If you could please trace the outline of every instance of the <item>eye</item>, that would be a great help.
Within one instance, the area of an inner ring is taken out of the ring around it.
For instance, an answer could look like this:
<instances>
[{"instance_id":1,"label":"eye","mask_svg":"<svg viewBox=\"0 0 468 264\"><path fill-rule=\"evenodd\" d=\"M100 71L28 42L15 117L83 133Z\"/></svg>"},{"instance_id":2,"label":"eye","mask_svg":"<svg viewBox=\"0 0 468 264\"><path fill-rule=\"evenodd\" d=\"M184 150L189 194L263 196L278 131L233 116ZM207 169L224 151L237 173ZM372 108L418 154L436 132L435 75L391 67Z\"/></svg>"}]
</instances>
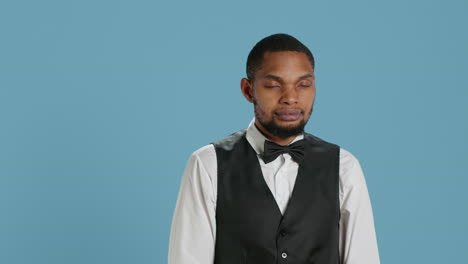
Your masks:
<instances>
[{"instance_id":1,"label":"eye","mask_svg":"<svg viewBox=\"0 0 468 264\"><path fill-rule=\"evenodd\" d=\"M264 86L266 88L277 88L281 86L277 83L273 82L271 83L265 83Z\"/></svg>"},{"instance_id":2,"label":"eye","mask_svg":"<svg viewBox=\"0 0 468 264\"><path fill-rule=\"evenodd\" d=\"M311 83L307 82L300 82L298 86L302 88L306 88L311 87Z\"/></svg>"}]
</instances>

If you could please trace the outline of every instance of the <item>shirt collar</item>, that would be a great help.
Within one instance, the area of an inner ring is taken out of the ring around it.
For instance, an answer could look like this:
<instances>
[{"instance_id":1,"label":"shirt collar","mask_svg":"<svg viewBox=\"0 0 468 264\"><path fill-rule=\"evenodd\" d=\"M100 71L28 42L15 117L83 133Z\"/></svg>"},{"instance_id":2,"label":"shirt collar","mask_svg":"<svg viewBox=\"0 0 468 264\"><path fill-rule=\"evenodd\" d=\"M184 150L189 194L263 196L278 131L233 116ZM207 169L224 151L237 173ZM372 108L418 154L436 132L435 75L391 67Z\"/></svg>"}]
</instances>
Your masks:
<instances>
[{"instance_id":1,"label":"shirt collar","mask_svg":"<svg viewBox=\"0 0 468 264\"><path fill-rule=\"evenodd\" d=\"M246 138L249 143L258 155L264 152L264 140L268 140L258 129L255 125L255 118L253 118L248 127L246 133ZM304 134L300 134L289 144L291 144L295 142L304 138Z\"/></svg>"}]
</instances>

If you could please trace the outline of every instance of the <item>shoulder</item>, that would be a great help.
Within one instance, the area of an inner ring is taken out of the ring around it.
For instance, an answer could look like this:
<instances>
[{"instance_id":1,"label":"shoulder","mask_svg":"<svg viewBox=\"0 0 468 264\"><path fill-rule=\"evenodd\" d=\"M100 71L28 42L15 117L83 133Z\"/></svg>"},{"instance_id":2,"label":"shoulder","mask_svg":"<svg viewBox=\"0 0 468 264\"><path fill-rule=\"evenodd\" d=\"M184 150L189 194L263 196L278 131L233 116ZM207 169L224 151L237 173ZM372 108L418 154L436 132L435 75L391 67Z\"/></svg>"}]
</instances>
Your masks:
<instances>
[{"instance_id":1,"label":"shoulder","mask_svg":"<svg viewBox=\"0 0 468 264\"><path fill-rule=\"evenodd\" d=\"M313 144L328 149L334 149L337 151L339 150L339 146L338 145L327 141L312 134L308 133L304 133L304 139Z\"/></svg>"},{"instance_id":2,"label":"shoulder","mask_svg":"<svg viewBox=\"0 0 468 264\"><path fill-rule=\"evenodd\" d=\"M339 168L339 155L340 147L337 145L324 140L314 135L308 133L304 133L304 138L305 142L306 150L309 154L309 158L314 159L315 163L320 163L333 165L334 168Z\"/></svg>"},{"instance_id":3,"label":"shoulder","mask_svg":"<svg viewBox=\"0 0 468 264\"><path fill-rule=\"evenodd\" d=\"M217 180L217 168L216 155L213 144L209 144L202 147L193 152L190 157L187 164L184 175L193 184L198 184L209 193L210 193L210 197L215 197Z\"/></svg>"},{"instance_id":4,"label":"shoulder","mask_svg":"<svg viewBox=\"0 0 468 264\"><path fill-rule=\"evenodd\" d=\"M359 163L358 159L349 151L343 148L340 148L340 168L341 166L344 170L348 170L351 168L355 166Z\"/></svg>"},{"instance_id":5,"label":"shoulder","mask_svg":"<svg viewBox=\"0 0 468 264\"><path fill-rule=\"evenodd\" d=\"M225 137L213 142L198 149L194 151L191 155L191 159L195 159L203 163L216 163L217 154L215 153L221 149L224 150L228 150L232 149L235 144L245 135L246 131L245 129L240 131L233 133Z\"/></svg>"},{"instance_id":6,"label":"shoulder","mask_svg":"<svg viewBox=\"0 0 468 264\"><path fill-rule=\"evenodd\" d=\"M202 164L202 165L206 165L213 162L216 163L216 154L215 149L213 144L208 144L196 150L191 154L190 159L194 162L198 162Z\"/></svg>"},{"instance_id":7,"label":"shoulder","mask_svg":"<svg viewBox=\"0 0 468 264\"><path fill-rule=\"evenodd\" d=\"M342 188L346 189L357 188L365 184L364 176L361 168L359 160L349 151L343 148L340 148L340 167L339 172L340 170L340 181Z\"/></svg>"},{"instance_id":8,"label":"shoulder","mask_svg":"<svg viewBox=\"0 0 468 264\"><path fill-rule=\"evenodd\" d=\"M246 133L246 128L242 130L231 134L230 135L223 138L212 143L216 151L226 150L227 151L232 150L236 144L240 141L240 139L244 137Z\"/></svg>"}]
</instances>

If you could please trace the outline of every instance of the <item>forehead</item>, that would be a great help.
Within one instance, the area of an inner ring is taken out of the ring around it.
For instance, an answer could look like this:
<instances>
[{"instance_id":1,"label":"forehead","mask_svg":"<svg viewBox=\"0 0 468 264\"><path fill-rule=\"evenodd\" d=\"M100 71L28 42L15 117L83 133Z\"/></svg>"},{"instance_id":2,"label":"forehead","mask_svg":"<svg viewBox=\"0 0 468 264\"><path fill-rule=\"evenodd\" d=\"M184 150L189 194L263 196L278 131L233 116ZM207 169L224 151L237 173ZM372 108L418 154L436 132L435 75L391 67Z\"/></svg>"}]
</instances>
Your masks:
<instances>
[{"instance_id":1,"label":"forehead","mask_svg":"<svg viewBox=\"0 0 468 264\"><path fill-rule=\"evenodd\" d=\"M260 74L268 74L274 72L288 74L286 73L295 74L313 73L313 69L312 64L307 55L301 52L289 51L282 51L278 52L268 52L264 53L263 60L260 68L258 72Z\"/></svg>"}]
</instances>

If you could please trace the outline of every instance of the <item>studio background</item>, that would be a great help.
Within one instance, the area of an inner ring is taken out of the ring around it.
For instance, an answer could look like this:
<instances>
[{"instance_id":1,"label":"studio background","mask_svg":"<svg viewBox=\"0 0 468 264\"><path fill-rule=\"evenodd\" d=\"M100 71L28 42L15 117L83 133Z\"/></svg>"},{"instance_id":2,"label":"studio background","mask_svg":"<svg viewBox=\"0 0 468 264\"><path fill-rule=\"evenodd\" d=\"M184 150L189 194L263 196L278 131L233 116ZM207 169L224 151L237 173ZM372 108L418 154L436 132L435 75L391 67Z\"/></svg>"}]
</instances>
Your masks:
<instances>
[{"instance_id":1,"label":"studio background","mask_svg":"<svg viewBox=\"0 0 468 264\"><path fill-rule=\"evenodd\" d=\"M465 193L467 183L467 139L468 5L466 1L253 1L61 1L7 1L0 2L0 264L166 263L170 226L183 170L190 154L200 147L246 127L253 117L253 107L241 95L238 82L244 77L247 54L256 42L270 34L287 33L296 37L310 48L316 59L317 94L314 112L306 128L309 132L351 151L362 165L370 193L382 263L414 264L462 263L467 251L468 200Z\"/></svg>"}]
</instances>

